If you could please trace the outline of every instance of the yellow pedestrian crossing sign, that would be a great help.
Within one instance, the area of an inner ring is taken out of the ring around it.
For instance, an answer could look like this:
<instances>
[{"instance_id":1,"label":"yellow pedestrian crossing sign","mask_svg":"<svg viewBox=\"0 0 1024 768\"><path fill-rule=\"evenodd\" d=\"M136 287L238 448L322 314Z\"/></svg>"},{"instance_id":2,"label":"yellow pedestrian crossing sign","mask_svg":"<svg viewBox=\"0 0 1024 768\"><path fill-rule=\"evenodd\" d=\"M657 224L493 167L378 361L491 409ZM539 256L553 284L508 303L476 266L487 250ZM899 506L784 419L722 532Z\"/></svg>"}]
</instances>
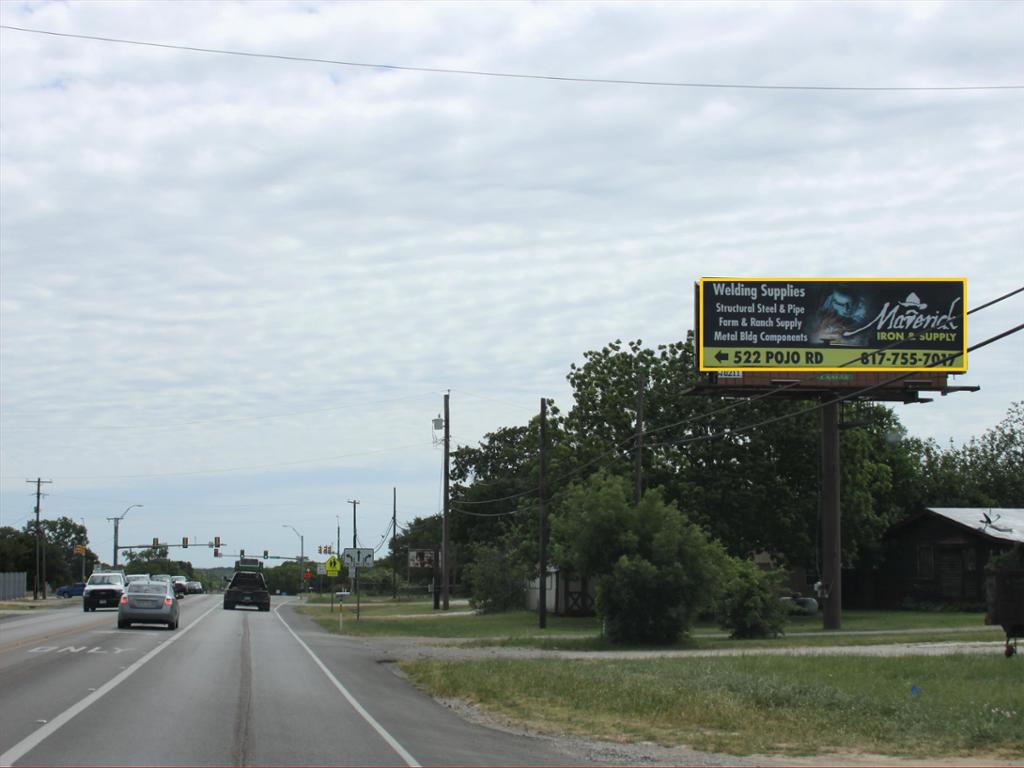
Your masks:
<instances>
[{"instance_id":1,"label":"yellow pedestrian crossing sign","mask_svg":"<svg viewBox=\"0 0 1024 768\"><path fill-rule=\"evenodd\" d=\"M341 564L336 556L333 555L325 562L326 574L331 577L335 577L339 575Z\"/></svg>"}]
</instances>

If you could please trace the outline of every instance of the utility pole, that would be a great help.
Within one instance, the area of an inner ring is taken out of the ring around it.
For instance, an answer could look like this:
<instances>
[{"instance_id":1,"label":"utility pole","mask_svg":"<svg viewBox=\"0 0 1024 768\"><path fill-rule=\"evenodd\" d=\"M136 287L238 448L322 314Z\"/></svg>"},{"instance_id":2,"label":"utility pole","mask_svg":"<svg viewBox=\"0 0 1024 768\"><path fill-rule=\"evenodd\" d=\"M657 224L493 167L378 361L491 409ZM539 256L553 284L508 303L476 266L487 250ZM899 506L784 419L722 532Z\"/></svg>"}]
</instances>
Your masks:
<instances>
[{"instance_id":1,"label":"utility pole","mask_svg":"<svg viewBox=\"0 0 1024 768\"><path fill-rule=\"evenodd\" d=\"M357 505L361 503L359 500L348 500L352 505L353 532L352 547L357 548L357 519L356 517Z\"/></svg>"},{"instance_id":2,"label":"utility pole","mask_svg":"<svg viewBox=\"0 0 1024 768\"><path fill-rule=\"evenodd\" d=\"M35 480L26 480L27 483L36 483L36 495L35 514L36 518L35 529L35 567L33 597L34 601L39 599L41 581L40 576L41 569L40 560L41 551L44 559L45 557L45 551L41 544L41 534L42 532L40 518L41 506L41 485L44 483L52 483L52 480L43 481L40 477ZM42 591L43 599L46 599L45 578L45 574L42 583Z\"/></svg>"},{"instance_id":3,"label":"utility pole","mask_svg":"<svg viewBox=\"0 0 1024 768\"><path fill-rule=\"evenodd\" d=\"M340 538L340 515L336 515L337 527L336 553L337 557L341 555Z\"/></svg>"},{"instance_id":4,"label":"utility pole","mask_svg":"<svg viewBox=\"0 0 1024 768\"><path fill-rule=\"evenodd\" d=\"M547 454L546 456L547 430L546 420L547 406L546 398L541 398L540 405L540 423L539 474L538 503L539 509L539 574L538 613L539 629L545 629L547 616L546 603L547 546L547 523L545 499L546 495Z\"/></svg>"},{"instance_id":5,"label":"utility pole","mask_svg":"<svg viewBox=\"0 0 1024 768\"><path fill-rule=\"evenodd\" d=\"M450 482L449 462L450 446L450 422L449 403L450 393L445 393L444 398L444 501L442 527L441 575L442 581L442 608L447 611L449 607L449 524L450 494L449 486Z\"/></svg>"},{"instance_id":6,"label":"utility pole","mask_svg":"<svg viewBox=\"0 0 1024 768\"><path fill-rule=\"evenodd\" d=\"M635 427L634 454L634 477L635 481L634 496L634 503L639 504L643 494L642 461L644 422L644 405L646 385L646 373L641 369L637 374L636 422Z\"/></svg>"},{"instance_id":7,"label":"utility pole","mask_svg":"<svg viewBox=\"0 0 1024 768\"><path fill-rule=\"evenodd\" d=\"M397 497L397 488L393 486L393 508L392 529L391 550L392 554L393 572L393 600L397 600L397 563L396 541Z\"/></svg>"},{"instance_id":8,"label":"utility pole","mask_svg":"<svg viewBox=\"0 0 1024 768\"><path fill-rule=\"evenodd\" d=\"M120 516L111 518L105 518L109 521L113 521L114 525L113 556L112 567L117 569L118 563L118 554L119 548L118 544L119 538L119 524L124 518L130 509L144 506L141 504L133 504L126 508Z\"/></svg>"},{"instance_id":9,"label":"utility pole","mask_svg":"<svg viewBox=\"0 0 1024 768\"><path fill-rule=\"evenodd\" d=\"M830 400L823 405L821 412L822 436L822 526L823 572L821 576L824 592L823 629L828 630L839 630L841 625L841 533L840 482L839 404L833 396L826 395Z\"/></svg>"},{"instance_id":10,"label":"utility pole","mask_svg":"<svg viewBox=\"0 0 1024 768\"><path fill-rule=\"evenodd\" d=\"M357 548L357 520L356 515L357 505L361 502L357 500L348 500L352 505L353 531L352 549ZM353 570L352 582L351 586L357 597L357 605L359 600L358 583L359 568L355 567ZM358 616L358 607L357 614Z\"/></svg>"}]
</instances>

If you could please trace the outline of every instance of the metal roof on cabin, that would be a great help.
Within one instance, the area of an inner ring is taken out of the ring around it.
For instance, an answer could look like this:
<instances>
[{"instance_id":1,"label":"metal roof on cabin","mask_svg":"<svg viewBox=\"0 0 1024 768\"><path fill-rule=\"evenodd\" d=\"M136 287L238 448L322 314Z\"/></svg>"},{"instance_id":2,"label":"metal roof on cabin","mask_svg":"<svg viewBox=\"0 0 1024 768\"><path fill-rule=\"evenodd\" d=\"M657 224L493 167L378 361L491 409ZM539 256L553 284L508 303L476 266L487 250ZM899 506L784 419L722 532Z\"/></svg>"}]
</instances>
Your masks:
<instances>
[{"instance_id":1,"label":"metal roof on cabin","mask_svg":"<svg viewBox=\"0 0 1024 768\"><path fill-rule=\"evenodd\" d=\"M946 508L928 507L927 510L993 538L1007 541L1024 543L1024 509L1014 508Z\"/></svg>"}]
</instances>

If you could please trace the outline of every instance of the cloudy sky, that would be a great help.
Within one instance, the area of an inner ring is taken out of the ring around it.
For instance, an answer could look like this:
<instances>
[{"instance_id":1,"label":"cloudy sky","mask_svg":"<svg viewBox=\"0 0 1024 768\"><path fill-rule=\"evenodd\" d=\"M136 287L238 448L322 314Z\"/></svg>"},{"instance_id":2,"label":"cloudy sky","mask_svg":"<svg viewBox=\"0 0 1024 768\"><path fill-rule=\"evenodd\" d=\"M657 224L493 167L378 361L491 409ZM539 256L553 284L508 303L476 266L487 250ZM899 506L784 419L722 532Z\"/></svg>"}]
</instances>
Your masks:
<instances>
[{"instance_id":1,"label":"cloudy sky","mask_svg":"<svg viewBox=\"0 0 1024 768\"><path fill-rule=\"evenodd\" d=\"M227 549L296 554L303 535L307 554L337 537L351 545L351 499L359 499L359 541L376 547L388 524L396 487L400 522L439 510L441 461L430 427L450 389L454 440L471 444L496 427L526 423L546 395L569 407L568 366L617 337L660 344L681 339L692 326L692 285L701 275L836 277L967 277L970 308L1024 284L1024 90L790 90L597 83L477 76L230 55L48 35L0 29L0 499L3 525L22 526L33 510L31 478L51 479L43 515L85 519L93 548L111 559L112 518L134 504L121 527L122 544L223 537ZM2 25L59 33L340 62L664 83L923 88L1024 85L1024 3L628 3L8 2L0 4ZM997 423L1024 393L1024 333L976 352L958 383L982 389L896 410L913 435L960 443ZM973 345L1022 321L1024 295L972 315L968 336ZM188 550L196 566L215 565L210 550Z\"/></svg>"}]
</instances>

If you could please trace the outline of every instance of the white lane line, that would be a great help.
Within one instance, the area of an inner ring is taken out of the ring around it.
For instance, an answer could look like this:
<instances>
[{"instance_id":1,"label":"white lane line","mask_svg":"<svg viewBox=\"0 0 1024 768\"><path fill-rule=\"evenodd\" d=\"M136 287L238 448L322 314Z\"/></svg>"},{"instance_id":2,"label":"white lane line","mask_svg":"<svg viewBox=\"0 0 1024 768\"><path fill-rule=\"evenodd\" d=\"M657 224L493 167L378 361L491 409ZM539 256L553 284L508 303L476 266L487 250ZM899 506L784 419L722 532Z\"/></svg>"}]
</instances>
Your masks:
<instances>
[{"instance_id":1,"label":"white lane line","mask_svg":"<svg viewBox=\"0 0 1024 768\"><path fill-rule=\"evenodd\" d=\"M0 757L0 767L7 768L92 704L123 682L150 660L189 632L217 606L213 606L182 630L174 634L171 638L157 646L141 658L122 671L113 678L77 703L73 705L5 752Z\"/></svg>"},{"instance_id":2,"label":"white lane line","mask_svg":"<svg viewBox=\"0 0 1024 768\"><path fill-rule=\"evenodd\" d=\"M401 745L371 714L366 711L345 687L331 672L300 637L296 634L280 615L280 605L274 610L278 618L287 630L306 651L321 670L352 706L366 721L388 744L402 759L409 768L420 768L420 764Z\"/></svg>"}]
</instances>

